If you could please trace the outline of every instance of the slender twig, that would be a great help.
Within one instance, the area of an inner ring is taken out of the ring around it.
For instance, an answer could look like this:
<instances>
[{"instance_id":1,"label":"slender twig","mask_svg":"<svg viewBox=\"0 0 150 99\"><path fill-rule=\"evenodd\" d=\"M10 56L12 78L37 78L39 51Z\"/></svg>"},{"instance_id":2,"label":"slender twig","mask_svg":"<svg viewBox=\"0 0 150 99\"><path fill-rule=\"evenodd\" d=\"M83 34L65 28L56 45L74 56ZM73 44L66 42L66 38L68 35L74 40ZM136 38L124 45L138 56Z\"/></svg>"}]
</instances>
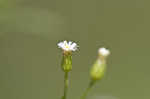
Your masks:
<instances>
[{"instance_id":1,"label":"slender twig","mask_svg":"<svg viewBox=\"0 0 150 99\"><path fill-rule=\"evenodd\" d=\"M67 99L68 86L69 82L68 76L68 72L65 72L64 79L64 97L63 95L62 99Z\"/></svg>"},{"instance_id":2,"label":"slender twig","mask_svg":"<svg viewBox=\"0 0 150 99\"><path fill-rule=\"evenodd\" d=\"M95 81L91 81L89 84L89 85L83 94L80 98L81 99L86 99L86 97L91 89L95 83Z\"/></svg>"}]
</instances>

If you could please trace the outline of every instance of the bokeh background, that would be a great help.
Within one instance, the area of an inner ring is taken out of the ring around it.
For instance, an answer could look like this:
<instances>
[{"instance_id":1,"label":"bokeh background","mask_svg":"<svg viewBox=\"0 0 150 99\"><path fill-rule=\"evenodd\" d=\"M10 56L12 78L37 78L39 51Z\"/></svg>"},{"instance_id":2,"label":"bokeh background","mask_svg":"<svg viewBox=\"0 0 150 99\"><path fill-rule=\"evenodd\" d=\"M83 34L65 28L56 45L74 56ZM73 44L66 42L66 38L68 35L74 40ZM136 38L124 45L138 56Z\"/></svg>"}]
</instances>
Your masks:
<instances>
[{"instance_id":1,"label":"bokeh background","mask_svg":"<svg viewBox=\"0 0 150 99\"><path fill-rule=\"evenodd\" d=\"M63 73L60 68L61 54L61 50L57 48L57 43L62 40L72 40L77 42L80 47L79 51L73 53L73 69L70 75L71 80L68 99L78 99L87 86L89 81L89 71L93 63L97 57L97 49L103 46L111 50L111 55L108 60L108 68L105 76L101 82L97 83L89 95L87 99L150 99L150 60L150 48L149 44L150 40L150 17L149 13L150 9L148 0L1 0L0 3L0 99L60 99L63 93Z\"/></svg>"}]
</instances>

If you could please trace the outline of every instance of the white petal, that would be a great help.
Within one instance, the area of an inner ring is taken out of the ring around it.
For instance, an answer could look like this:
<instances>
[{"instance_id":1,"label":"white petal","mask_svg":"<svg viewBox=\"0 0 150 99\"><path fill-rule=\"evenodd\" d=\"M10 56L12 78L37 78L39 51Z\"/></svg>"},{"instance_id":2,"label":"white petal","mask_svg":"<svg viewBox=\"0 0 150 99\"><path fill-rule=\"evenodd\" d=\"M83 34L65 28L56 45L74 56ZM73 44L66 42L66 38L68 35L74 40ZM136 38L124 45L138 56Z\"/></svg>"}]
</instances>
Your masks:
<instances>
[{"instance_id":1,"label":"white petal","mask_svg":"<svg viewBox=\"0 0 150 99\"><path fill-rule=\"evenodd\" d=\"M78 44L74 43L70 46L73 48L77 47L77 45Z\"/></svg>"},{"instance_id":2,"label":"white petal","mask_svg":"<svg viewBox=\"0 0 150 99\"><path fill-rule=\"evenodd\" d=\"M65 39L65 41L58 43L58 47L61 48L66 51L73 51L77 50L77 44L70 41L68 43Z\"/></svg>"},{"instance_id":3,"label":"white petal","mask_svg":"<svg viewBox=\"0 0 150 99\"><path fill-rule=\"evenodd\" d=\"M72 43L70 40L68 44L70 47Z\"/></svg>"},{"instance_id":4,"label":"white petal","mask_svg":"<svg viewBox=\"0 0 150 99\"><path fill-rule=\"evenodd\" d=\"M58 47L62 47L61 48L64 46L63 42L59 42L61 43L58 43Z\"/></svg>"},{"instance_id":5,"label":"white petal","mask_svg":"<svg viewBox=\"0 0 150 99\"><path fill-rule=\"evenodd\" d=\"M104 48L100 48L99 50L99 54L103 56L107 56L111 53L110 52L108 49Z\"/></svg>"}]
</instances>

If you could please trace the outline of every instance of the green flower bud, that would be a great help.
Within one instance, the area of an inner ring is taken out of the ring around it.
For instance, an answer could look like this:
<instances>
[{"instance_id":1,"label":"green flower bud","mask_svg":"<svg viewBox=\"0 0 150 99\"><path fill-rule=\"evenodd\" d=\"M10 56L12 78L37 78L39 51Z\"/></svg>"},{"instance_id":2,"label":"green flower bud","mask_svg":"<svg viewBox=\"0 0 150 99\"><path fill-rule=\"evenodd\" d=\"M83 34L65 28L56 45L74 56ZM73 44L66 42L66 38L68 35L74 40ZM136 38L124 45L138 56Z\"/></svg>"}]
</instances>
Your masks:
<instances>
[{"instance_id":1,"label":"green flower bud","mask_svg":"<svg viewBox=\"0 0 150 99\"><path fill-rule=\"evenodd\" d=\"M90 73L91 75L92 80L100 80L104 75L106 67L106 64L101 62L98 58L97 60L93 66Z\"/></svg>"},{"instance_id":2,"label":"green flower bud","mask_svg":"<svg viewBox=\"0 0 150 99\"><path fill-rule=\"evenodd\" d=\"M91 75L91 79L95 81L96 80L100 80L104 75L106 68L106 59L109 54L110 54L109 50L108 50L104 48L100 48L98 51L98 56L99 54L98 58L92 67L90 74Z\"/></svg>"},{"instance_id":3,"label":"green flower bud","mask_svg":"<svg viewBox=\"0 0 150 99\"><path fill-rule=\"evenodd\" d=\"M64 72L68 72L72 70L72 53L70 52L65 52L63 53L62 64L61 65Z\"/></svg>"}]
</instances>

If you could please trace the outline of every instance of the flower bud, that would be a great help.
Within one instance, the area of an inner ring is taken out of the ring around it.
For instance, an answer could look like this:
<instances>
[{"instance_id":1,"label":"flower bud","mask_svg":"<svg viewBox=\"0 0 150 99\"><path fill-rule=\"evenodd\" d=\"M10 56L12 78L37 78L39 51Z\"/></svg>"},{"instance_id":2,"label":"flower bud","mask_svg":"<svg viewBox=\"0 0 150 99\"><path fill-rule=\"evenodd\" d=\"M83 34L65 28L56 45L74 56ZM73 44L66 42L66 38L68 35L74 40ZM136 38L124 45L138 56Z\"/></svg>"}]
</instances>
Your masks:
<instances>
[{"instance_id":1,"label":"flower bud","mask_svg":"<svg viewBox=\"0 0 150 99\"><path fill-rule=\"evenodd\" d=\"M61 66L62 66L63 71L68 72L72 70L72 53L70 52L64 52L63 55L62 62Z\"/></svg>"},{"instance_id":2,"label":"flower bud","mask_svg":"<svg viewBox=\"0 0 150 99\"><path fill-rule=\"evenodd\" d=\"M99 55L98 58L94 64L91 69L90 76L91 74L91 79L95 81L96 80L100 80L104 75L106 68L106 57L110 54L109 50L108 50L104 48L100 48L98 52L99 52L98 55Z\"/></svg>"},{"instance_id":3,"label":"flower bud","mask_svg":"<svg viewBox=\"0 0 150 99\"><path fill-rule=\"evenodd\" d=\"M97 60L93 66L91 70L91 76L92 80L100 80L103 76L106 68L106 64L102 63L98 58Z\"/></svg>"}]
</instances>

